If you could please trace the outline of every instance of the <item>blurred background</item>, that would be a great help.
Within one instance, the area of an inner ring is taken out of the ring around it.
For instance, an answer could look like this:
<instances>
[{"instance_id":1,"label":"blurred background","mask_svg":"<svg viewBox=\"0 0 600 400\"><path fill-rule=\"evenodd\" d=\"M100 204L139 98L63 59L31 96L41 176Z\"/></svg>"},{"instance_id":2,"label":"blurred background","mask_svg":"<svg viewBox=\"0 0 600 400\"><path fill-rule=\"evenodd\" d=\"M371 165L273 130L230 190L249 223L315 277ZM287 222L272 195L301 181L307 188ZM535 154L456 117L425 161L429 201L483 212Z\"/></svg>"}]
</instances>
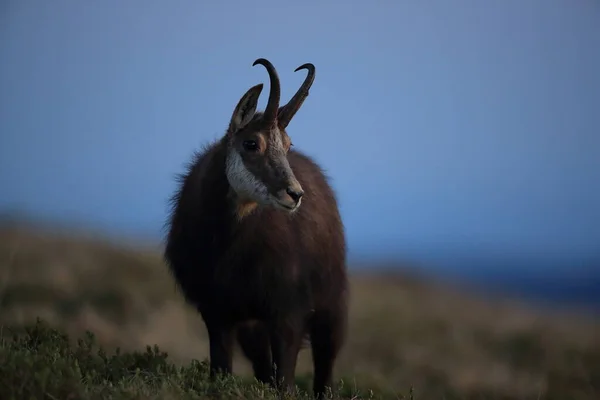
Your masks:
<instances>
[{"instance_id":1,"label":"blurred background","mask_svg":"<svg viewBox=\"0 0 600 400\"><path fill-rule=\"evenodd\" d=\"M19 324L41 316L75 333L93 328L107 344L136 348L150 342L164 345L177 360L204 356L207 350L200 318L185 307L165 274L160 252L169 199L176 187L175 177L202 144L222 136L238 99L252 85L269 80L264 68L251 66L255 58L266 57L277 67L282 84L282 103L292 96L306 75L293 69L308 61L316 65L316 79L309 96L288 129L296 148L314 157L327 172L338 195L347 234L354 289L351 336L343 372L373 385L396 391L420 382L439 393L509 393L523 396L548 392L549 384L590 388L600 369L597 317L600 309L600 2L589 0L470 1L280 2L104 1L100 2L3 0L0 6L0 209L2 216L0 267L0 316L3 323ZM396 323L377 326L382 314ZM258 103L264 109L267 90Z\"/></svg>"}]
</instances>

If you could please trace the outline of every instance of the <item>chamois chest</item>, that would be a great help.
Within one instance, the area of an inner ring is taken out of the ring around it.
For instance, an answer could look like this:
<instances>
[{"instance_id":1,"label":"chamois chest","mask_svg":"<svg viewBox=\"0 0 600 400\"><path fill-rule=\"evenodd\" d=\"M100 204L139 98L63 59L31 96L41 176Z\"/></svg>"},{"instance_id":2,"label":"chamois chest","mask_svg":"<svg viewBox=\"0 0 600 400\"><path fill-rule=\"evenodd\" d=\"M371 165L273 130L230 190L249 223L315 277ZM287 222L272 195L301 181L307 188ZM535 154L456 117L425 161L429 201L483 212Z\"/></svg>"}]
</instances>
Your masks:
<instances>
[{"instance_id":1,"label":"chamois chest","mask_svg":"<svg viewBox=\"0 0 600 400\"><path fill-rule=\"evenodd\" d=\"M263 224L278 217L268 213L258 214L241 221L228 232L215 232L213 245L206 249L211 255L211 265L203 265L208 273L204 282L204 301L222 310L237 319L268 318L280 313L286 313L298 308L310 309L312 305L307 265L301 254L295 250L295 236L286 230L287 234L279 229L265 229L265 225L259 226L261 219Z\"/></svg>"}]
</instances>

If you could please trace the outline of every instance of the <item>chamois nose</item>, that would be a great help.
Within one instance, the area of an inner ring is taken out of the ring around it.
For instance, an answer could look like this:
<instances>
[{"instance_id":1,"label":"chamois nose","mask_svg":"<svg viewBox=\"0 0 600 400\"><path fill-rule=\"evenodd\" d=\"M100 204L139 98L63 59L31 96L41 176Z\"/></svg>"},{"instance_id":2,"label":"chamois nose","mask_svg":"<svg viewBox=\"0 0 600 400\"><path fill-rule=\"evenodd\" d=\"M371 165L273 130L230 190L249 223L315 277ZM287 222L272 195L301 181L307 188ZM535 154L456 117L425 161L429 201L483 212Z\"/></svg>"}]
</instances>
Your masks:
<instances>
[{"instance_id":1,"label":"chamois nose","mask_svg":"<svg viewBox=\"0 0 600 400\"><path fill-rule=\"evenodd\" d=\"M304 193L305 192L301 189L292 187L288 187L286 190L286 193L297 203L299 202Z\"/></svg>"}]
</instances>

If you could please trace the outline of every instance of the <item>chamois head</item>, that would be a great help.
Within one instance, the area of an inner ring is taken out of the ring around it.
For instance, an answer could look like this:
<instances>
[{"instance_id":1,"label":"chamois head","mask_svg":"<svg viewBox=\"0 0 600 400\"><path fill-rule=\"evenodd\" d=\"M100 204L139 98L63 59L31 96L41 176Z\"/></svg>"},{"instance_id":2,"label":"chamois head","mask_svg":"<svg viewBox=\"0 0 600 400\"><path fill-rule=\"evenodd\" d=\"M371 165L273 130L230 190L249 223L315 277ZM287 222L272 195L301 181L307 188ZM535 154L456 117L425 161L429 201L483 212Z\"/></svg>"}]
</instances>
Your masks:
<instances>
[{"instance_id":1,"label":"chamois head","mask_svg":"<svg viewBox=\"0 0 600 400\"><path fill-rule=\"evenodd\" d=\"M272 206L288 212L294 212L300 207L303 189L290 167L287 157L291 145L291 141L285 129L308 95L308 91L314 79L314 65L307 63L294 70L307 69L309 72L304 82L297 92L285 106L279 107L280 95L280 82L275 68L267 59L259 58L252 65L261 64L266 68L270 78L270 92L268 102L264 112L256 113L258 99L264 84L259 84L249 89L240 99L232 115L226 135L228 146L226 160L226 175L238 203L237 216L242 217L257 205Z\"/></svg>"}]
</instances>

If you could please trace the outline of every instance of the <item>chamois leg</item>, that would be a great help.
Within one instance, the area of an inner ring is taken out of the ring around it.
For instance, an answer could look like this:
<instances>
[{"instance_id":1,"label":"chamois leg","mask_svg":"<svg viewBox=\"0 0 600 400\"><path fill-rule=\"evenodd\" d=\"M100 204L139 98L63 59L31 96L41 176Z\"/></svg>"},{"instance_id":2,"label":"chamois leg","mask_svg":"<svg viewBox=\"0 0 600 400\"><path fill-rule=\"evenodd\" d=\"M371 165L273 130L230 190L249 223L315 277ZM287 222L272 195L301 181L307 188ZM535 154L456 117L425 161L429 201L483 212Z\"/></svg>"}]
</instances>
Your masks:
<instances>
[{"instance_id":1,"label":"chamois leg","mask_svg":"<svg viewBox=\"0 0 600 400\"><path fill-rule=\"evenodd\" d=\"M277 388L285 390L291 393L295 390L295 372L298 354L301 347L303 336L303 328L300 320L290 323L289 321L285 324L280 324L272 328L270 337L273 361L276 369L275 374L275 383Z\"/></svg>"},{"instance_id":2,"label":"chamois leg","mask_svg":"<svg viewBox=\"0 0 600 400\"><path fill-rule=\"evenodd\" d=\"M265 325L260 322L255 324L246 324L239 326L237 334L237 339L244 354L251 362L256 379L264 383L273 383L273 368L270 344L269 337L269 333Z\"/></svg>"},{"instance_id":3,"label":"chamois leg","mask_svg":"<svg viewBox=\"0 0 600 400\"><path fill-rule=\"evenodd\" d=\"M345 325L346 321L342 313L336 315L330 311L323 311L315 313L311 322L310 332L312 353L314 370L313 393L316 399L322 399L326 391L326 387L333 388L332 383L334 363L343 343L345 334Z\"/></svg>"},{"instance_id":4,"label":"chamois leg","mask_svg":"<svg viewBox=\"0 0 600 400\"><path fill-rule=\"evenodd\" d=\"M212 322L207 322L206 326L209 338L210 354L210 377L214 379L217 374L232 374L233 348L233 329L218 323Z\"/></svg>"}]
</instances>

